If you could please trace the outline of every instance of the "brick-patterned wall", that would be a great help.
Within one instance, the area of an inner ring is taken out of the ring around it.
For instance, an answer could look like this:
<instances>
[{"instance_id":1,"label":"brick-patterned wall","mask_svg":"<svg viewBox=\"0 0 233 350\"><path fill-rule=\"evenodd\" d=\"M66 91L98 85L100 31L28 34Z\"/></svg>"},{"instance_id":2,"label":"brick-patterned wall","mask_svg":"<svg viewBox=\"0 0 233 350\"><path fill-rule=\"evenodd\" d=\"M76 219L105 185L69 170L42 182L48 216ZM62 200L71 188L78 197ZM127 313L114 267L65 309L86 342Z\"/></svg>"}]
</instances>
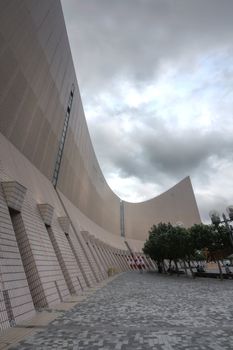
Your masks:
<instances>
[{"instance_id":1,"label":"brick-patterned wall","mask_svg":"<svg viewBox=\"0 0 233 350\"><path fill-rule=\"evenodd\" d=\"M112 255L110 250L106 244L103 244L102 248L110 263L110 267L114 267L117 268L117 264L113 256Z\"/></svg>"},{"instance_id":2,"label":"brick-patterned wall","mask_svg":"<svg viewBox=\"0 0 233 350\"><path fill-rule=\"evenodd\" d=\"M102 265L105 269L106 273L107 272L110 266L110 265L107 258L102 250L102 248L100 242L97 240L95 240L95 245L96 253L97 251L99 255L101 260L102 260Z\"/></svg>"},{"instance_id":3,"label":"brick-patterned wall","mask_svg":"<svg viewBox=\"0 0 233 350\"><path fill-rule=\"evenodd\" d=\"M74 252L77 261L82 273L83 278L81 283L85 282L88 287L90 287L96 284L97 282L93 273L90 267L90 265L86 257L82 247L78 238L77 237L77 233L73 230L72 226L68 237L69 242L73 249L73 254Z\"/></svg>"},{"instance_id":4,"label":"brick-patterned wall","mask_svg":"<svg viewBox=\"0 0 233 350\"><path fill-rule=\"evenodd\" d=\"M31 196L27 193L22 210L22 218L25 229L25 233L27 236L40 281L43 289L43 293L46 299L45 301L45 305L41 304L40 295L38 295L36 300L34 301L37 306L50 306L59 302L67 298L70 294L59 264L51 242L49 238L48 233L37 208L37 204Z\"/></svg>"},{"instance_id":5,"label":"brick-patterned wall","mask_svg":"<svg viewBox=\"0 0 233 350\"><path fill-rule=\"evenodd\" d=\"M123 264L124 268L124 270L127 270L128 268L125 256L123 251L119 249L119 252L120 258Z\"/></svg>"},{"instance_id":6,"label":"brick-patterned wall","mask_svg":"<svg viewBox=\"0 0 233 350\"><path fill-rule=\"evenodd\" d=\"M94 284L100 282L101 278L99 276L99 271L92 254L87 246L86 242L85 241L82 236L81 232L76 227L75 234L76 237L79 242L80 245L86 260L89 267L89 275L90 273L93 277L93 280Z\"/></svg>"},{"instance_id":7,"label":"brick-patterned wall","mask_svg":"<svg viewBox=\"0 0 233 350\"><path fill-rule=\"evenodd\" d=\"M1 288L0 286L0 331L1 331L10 327L10 323L8 315L6 308L6 304L4 298L3 292L3 288L2 284L0 284Z\"/></svg>"},{"instance_id":8,"label":"brick-patterned wall","mask_svg":"<svg viewBox=\"0 0 233 350\"><path fill-rule=\"evenodd\" d=\"M0 135L0 165L0 180L10 194L15 189L20 193L22 184L25 189L25 196L21 206L18 210L8 209L9 204L12 208L16 204L18 196L13 195L13 201L7 203L2 186L0 198L0 324L0 330L15 324L21 320L30 318L34 313L36 308L49 307L67 298L73 292L78 294L82 290L92 286L107 277L108 268L115 267L119 271L123 269L123 265L114 254L115 249L101 240L95 238L95 224L85 240L80 231L87 231L86 227L76 214L77 210L63 195L60 199L61 194L56 192L51 183L8 141ZM52 221L46 225L37 204L45 204L52 209ZM70 224L68 229L61 225L61 221L58 220L65 216ZM121 238L116 237L114 244L122 246ZM105 232L103 238L107 236Z\"/></svg>"},{"instance_id":9,"label":"brick-patterned wall","mask_svg":"<svg viewBox=\"0 0 233 350\"><path fill-rule=\"evenodd\" d=\"M95 253L98 257L100 263L100 267L102 272L104 275L105 278L108 270L108 268L106 262L99 248L98 243L94 238L95 237L90 237L90 241L95 252Z\"/></svg>"},{"instance_id":10,"label":"brick-patterned wall","mask_svg":"<svg viewBox=\"0 0 233 350\"><path fill-rule=\"evenodd\" d=\"M122 267L124 266L123 265L119 257L118 250L114 248L113 250L113 254L115 258L120 269L120 270L125 268Z\"/></svg>"},{"instance_id":11,"label":"brick-patterned wall","mask_svg":"<svg viewBox=\"0 0 233 350\"><path fill-rule=\"evenodd\" d=\"M86 244L86 246L89 250L91 258L91 262L95 271L95 273L99 281L105 278L106 276L104 272L101 267L101 263L98 256L93 248L93 245L90 239L89 234L87 231L81 231L81 233L83 237L83 239Z\"/></svg>"},{"instance_id":12,"label":"brick-patterned wall","mask_svg":"<svg viewBox=\"0 0 233 350\"><path fill-rule=\"evenodd\" d=\"M111 256L114 262L116 267L119 269L121 269L121 267L118 260L117 259L115 255L115 248L111 247L108 245L106 245L106 249L110 252L109 253Z\"/></svg>"},{"instance_id":13,"label":"brick-patterned wall","mask_svg":"<svg viewBox=\"0 0 233 350\"><path fill-rule=\"evenodd\" d=\"M21 213L14 213L12 216L12 221L17 241L24 268L32 297L35 307L42 307L47 306L46 298L44 292L38 272L37 266L36 266L33 254L29 239L27 235Z\"/></svg>"},{"instance_id":14,"label":"brick-patterned wall","mask_svg":"<svg viewBox=\"0 0 233 350\"><path fill-rule=\"evenodd\" d=\"M89 266L89 273L95 276L95 281L100 281L103 277L103 267L99 268L98 265L99 258L92 246L88 246L88 240L85 234L86 230L88 236L88 232L96 237L96 229L98 230L98 234L100 233L100 229L95 225L90 225L90 220L86 219L81 215L79 210L59 191L59 196L72 222L75 229L75 233ZM102 250L105 249L104 255L108 257L109 267L113 267L120 271L125 269L120 261L113 253L113 247L106 244ZM123 242L121 237L114 236L114 244L119 247L126 246ZM108 233L102 230L101 234L104 242L104 237L109 241L109 237ZM80 233L84 230L84 234ZM86 223L89 229L87 230Z\"/></svg>"},{"instance_id":15,"label":"brick-patterned wall","mask_svg":"<svg viewBox=\"0 0 233 350\"><path fill-rule=\"evenodd\" d=\"M10 306L12 309L13 318L16 323L33 316L35 312L26 277L19 250L16 239L11 220L8 208L6 203L1 185L0 186L0 329L6 328L9 324L8 317L6 310L6 299L4 302L3 292L6 291L4 296L8 295L10 299Z\"/></svg>"},{"instance_id":16,"label":"brick-patterned wall","mask_svg":"<svg viewBox=\"0 0 233 350\"><path fill-rule=\"evenodd\" d=\"M57 218L54 218L52 225L48 230L50 237L52 243L63 273L65 279L71 294L72 293L80 293L85 286L85 282L79 267L76 261L68 241L66 234L62 230L58 222Z\"/></svg>"}]
</instances>

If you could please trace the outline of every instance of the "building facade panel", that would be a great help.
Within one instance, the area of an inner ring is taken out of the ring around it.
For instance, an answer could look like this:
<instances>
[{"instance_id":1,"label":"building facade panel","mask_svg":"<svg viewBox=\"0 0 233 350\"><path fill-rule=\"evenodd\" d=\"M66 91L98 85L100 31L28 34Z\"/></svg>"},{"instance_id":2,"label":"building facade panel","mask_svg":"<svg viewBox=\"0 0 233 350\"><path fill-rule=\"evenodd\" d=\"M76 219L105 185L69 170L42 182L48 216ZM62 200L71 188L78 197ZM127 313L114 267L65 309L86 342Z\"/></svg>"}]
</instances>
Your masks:
<instances>
[{"instance_id":1,"label":"building facade panel","mask_svg":"<svg viewBox=\"0 0 233 350\"><path fill-rule=\"evenodd\" d=\"M148 238L148 232L153 224L157 224L161 222L169 222L174 225L181 222L185 227L189 227L196 223L200 223L201 222L199 213L192 187L191 182L189 177L187 177L166 192L155 198L141 203L132 203L124 202L125 232L127 238L144 241Z\"/></svg>"},{"instance_id":2,"label":"building facade panel","mask_svg":"<svg viewBox=\"0 0 233 350\"><path fill-rule=\"evenodd\" d=\"M2 69L5 73L5 81L11 81L9 88L1 87L4 94L0 104L1 119L0 129L3 134L47 177L51 180L67 106L69 94L73 83L75 87L74 99L64 153L58 187L81 211L99 225L109 231L119 234L119 199L109 188L98 164L91 142L84 114L74 69L60 3L56 1L41 0L41 6L28 2L20 4L20 17L15 21L16 5L7 7L5 14L7 20L0 23L0 34L5 42L6 50L0 56ZM19 29L20 38L26 38L18 45L15 40ZM8 28L14 20L14 25L9 34ZM66 173L70 173L67 179Z\"/></svg>"},{"instance_id":3,"label":"building facade panel","mask_svg":"<svg viewBox=\"0 0 233 350\"><path fill-rule=\"evenodd\" d=\"M0 330L2 330L17 323L31 317L35 314L35 311L31 295L25 273L18 245L13 226L12 221L1 184L0 185Z\"/></svg>"}]
</instances>

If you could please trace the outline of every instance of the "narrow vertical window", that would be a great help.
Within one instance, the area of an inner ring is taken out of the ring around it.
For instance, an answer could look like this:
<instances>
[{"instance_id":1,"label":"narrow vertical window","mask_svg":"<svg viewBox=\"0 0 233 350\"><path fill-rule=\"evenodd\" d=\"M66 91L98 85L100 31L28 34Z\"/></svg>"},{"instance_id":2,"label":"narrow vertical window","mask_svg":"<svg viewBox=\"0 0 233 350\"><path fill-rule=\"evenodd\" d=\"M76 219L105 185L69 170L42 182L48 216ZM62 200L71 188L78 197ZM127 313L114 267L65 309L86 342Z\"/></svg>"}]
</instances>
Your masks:
<instances>
[{"instance_id":1,"label":"narrow vertical window","mask_svg":"<svg viewBox=\"0 0 233 350\"><path fill-rule=\"evenodd\" d=\"M63 152L66 138L70 116L72 105L74 94L75 87L74 84L73 84L71 89L68 101L65 118L61 135L61 138L59 143L58 152L56 159L53 175L52 180L52 182L55 188L56 188L58 180L60 167L62 159Z\"/></svg>"}]
</instances>

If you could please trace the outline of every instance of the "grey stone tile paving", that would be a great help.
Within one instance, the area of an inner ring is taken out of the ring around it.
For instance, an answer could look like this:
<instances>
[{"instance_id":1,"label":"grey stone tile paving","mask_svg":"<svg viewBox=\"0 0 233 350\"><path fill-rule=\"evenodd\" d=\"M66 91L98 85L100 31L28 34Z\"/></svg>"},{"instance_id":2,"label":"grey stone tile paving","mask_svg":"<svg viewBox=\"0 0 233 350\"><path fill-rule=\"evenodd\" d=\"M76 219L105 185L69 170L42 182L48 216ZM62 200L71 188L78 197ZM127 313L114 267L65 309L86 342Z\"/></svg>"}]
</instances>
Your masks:
<instances>
[{"instance_id":1,"label":"grey stone tile paving","mask_svg":"<svg viewBox=\"0 0 233 350\"><path fill-rule=\"evenodd\" d=\"M148 350L152 349L165 350L226 350L233 350L233 281L228 280L222 282L218 280L198 278L194 280L183 277L163 276L147 273L128 272L121 275L116 279L81 303L52 322L46 329L11 348L15 350L48 349L105 350Z\"/></svg>"}]
</instances>

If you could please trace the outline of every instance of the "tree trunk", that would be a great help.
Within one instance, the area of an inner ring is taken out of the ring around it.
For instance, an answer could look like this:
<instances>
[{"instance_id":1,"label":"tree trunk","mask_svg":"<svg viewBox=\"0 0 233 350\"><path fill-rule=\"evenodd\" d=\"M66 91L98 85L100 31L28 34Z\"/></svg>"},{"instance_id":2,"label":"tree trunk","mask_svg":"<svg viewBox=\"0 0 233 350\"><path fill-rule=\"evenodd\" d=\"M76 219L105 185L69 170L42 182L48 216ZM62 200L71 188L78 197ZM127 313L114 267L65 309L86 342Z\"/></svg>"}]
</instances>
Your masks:
<instances>
[{"instance_id":1,"label":"tree trunk","mask_svg":"<svg viewBox=\"0 0 233 350\"><path fill-rule=\"evenodd\" d=\"M169 264L168 271L170 275L172 274L171 271L171 259L169 259Z\"/></svg>"},{"instance_id":2,"label":"tree trunk","mask_svg":"<svg viewBox=\"0 0 233 350\"><path fill-rule=\"evenodd\" d=\"M157 262L158 269L158 273L162 273L162 266L160 261Z\"/></svg>"},{"instance_id":3,"label":"tree trunk","mask_svg":"<svg viewBox=\"0 0 233 350\"><path fill-rule=\"evenodd\" d=\"M163 259L162 263L163 273L166 273L165 263Z\"/></svg>"},{"instance_id":4,"label":"tree trunk","mask_svg":"<svg viewBox=\"0 0 233 350\"><path fill-rule=\"evenodd\" d=\"M220 276L221 282L223 280L223 276L221 266L219 261L217 258L218 269L219 268Z\"/></svg>"},{"instance_id":5,"label":"tree trunk","mask_svg":"<svg viewBox=\"0 0 233 350\"><path fill-rule=\"evenodd\" d=\"M174 261L176 269L177 276L179 277L179 269L177 263L177 262L175 259Z\"/></svg>"},{"instance_id":6,"label":"tree trunk","mask_svg":"<svg viewBox=\"0 0 233 350\"><path fill-rule=\"evenodd\" d=\"M193 270L190 263L190 260L186 261L188 262L188 265L193 279L194 277L195 279L195 276L193 272Z\"/></svg>"},{"instance_id":7,"label":"tree trunk","mask_svg":"<svg viewBox=\"0 0 233 350\"><path fill-rule=\"evenodd\" d=\"M185 271L186 276L188 276L187 267L184 259L183 262L183 263Z\"/></svg>"}]
</instances>

